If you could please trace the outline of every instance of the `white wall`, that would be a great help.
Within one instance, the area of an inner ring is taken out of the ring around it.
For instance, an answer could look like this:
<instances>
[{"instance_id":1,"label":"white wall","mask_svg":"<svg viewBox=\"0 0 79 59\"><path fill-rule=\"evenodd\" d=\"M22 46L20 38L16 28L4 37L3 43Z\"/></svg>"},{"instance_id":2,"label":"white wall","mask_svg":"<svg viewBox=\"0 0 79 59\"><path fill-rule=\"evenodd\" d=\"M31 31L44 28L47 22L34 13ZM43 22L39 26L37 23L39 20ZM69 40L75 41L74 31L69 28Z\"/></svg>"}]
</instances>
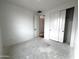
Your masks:
<instances>
[{"instance_id":1,"label":"white wall","mask_svg":"<svg viewBox=\"0 0 79 59\"><path fill-rule=\"evenodd\" d=\"M1 35L2 37L1 32L1 26L0 29L0 56L3 56L2 55L2 38ZM1 57L0 58L1 59Z\"/></svg>"},{"instance_id":2,"label":"white wall","mask_svg":"<svg viewBox=\"0 0 79 59\"><path fill-rule=\"evenodd\" d=\"M49 20L50 22L50 14L55 11L66 9L74 6L75 8L74 17L73 21L72 30L71 41L70 45L73 46L74 41L75 37L75 29L76 31L75 26L77 26L77 24L75 23L78 19L77 18L78 14L77 16L77 7L76 7L78 3L77 4L77 0L76 0L66 3L61 4L55 8L51 9L53 10L47 11L45 13L46 17L45 15L45 31L44 29L45 33L44 31L45 39L48 39L49 41L49 36L50 34L49 33L50 29L49 24L50 26ZM76 20L75 21L75 19L76 19Z\"/></svg>"},{"instance_id":3,"label":"white wall","mask_svg":"<svg viewBox=\"0 0 79 59\"><path fill-rule=\"evenodd\" d=\"M34 37L39 37L39 15L37 14L35 14L34 19L34 23L33 21L34 25Z\"/></svg>"},{"instance_id":4,"label":"white wall","mask_svg":"<svg viewBox=\"0 0 79 59\"><path fill-rule=\"evenodd\" d=\"M0 23L0 55L1 57L3 53L3 48L2 37L2 33L1 22ZM0 10L0 21L1 19L1 8ZM1 6L1 1L0 3L0 8ZM1 59L3 58L0 57L0 58Z\"/></svg>"},{"instance_id":5,"label":"white wall","mask_svg":"<svg viewBox=\"0 0 79 59\"><path fill-rule=\"evenodd\" d=\"M45 20L44 31L44 39L49 40L50 34L49 35L50 26L49 28L50 24L50 22L49 24L50 20L49 14L48 12L45 16Z\"/></svg>"},{"instance_id":6,"label":"white wall","mask_svg":"<svg viewBox=\"0 0 79 59\"><path fill-rule=\"evenodd\" d=\"M76 35L77 30L78 26L78 6L77 5L75 6L74 15L72 27L71 38L71 42L70 46L73 47L75 45Z\"/></svg>"},{"instance_id":7,"label":"white wall","mask_svg":"<svg viewBox=\"0 0 79 59\"><path fill-rule=\"evenodd\" d=\"M78 59L79 58L79 31L78 31L79 30L79 26L78 26L78 28L76 29L76 35L75 36L77 37L75 38L76 40L75 40L74 59ZM79 21L77 23L78 23ZM78 25L79 25L79 24Z\"/></svg>"},{"instance_id":8,"label":"white wall","mask_svg":"<svg viewBox=\"0 0 79 59\"><path fill-rule=\"evenodd\" d=\"M33 27L33 12L26 9L22 8L21 7L16 5L12 5L12 4L7 2L3 2L2 5L2 9L1 7L2 11L2 18L1 22L2 28L2 37L4 46L8 46L18 43L28 40L33 38L34 34L33 36L33 30L34 32Z\"/></svg>"}]
</instances>

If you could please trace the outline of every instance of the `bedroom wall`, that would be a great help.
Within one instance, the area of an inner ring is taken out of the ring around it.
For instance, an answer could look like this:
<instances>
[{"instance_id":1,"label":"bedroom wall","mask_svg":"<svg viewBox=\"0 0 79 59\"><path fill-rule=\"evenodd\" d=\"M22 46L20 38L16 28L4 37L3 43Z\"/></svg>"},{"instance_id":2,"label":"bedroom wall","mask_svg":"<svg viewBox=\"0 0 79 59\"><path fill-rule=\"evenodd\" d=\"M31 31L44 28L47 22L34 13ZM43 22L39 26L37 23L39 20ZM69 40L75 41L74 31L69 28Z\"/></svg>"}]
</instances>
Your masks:
<instances>
[{"instance_id":1,"label":"bedroom wall","mask_svg":"<svg viewBox=\"0 0 79 59\"><path fill-rule=\"evenodd\" d=\"M2 37L2 33L1 22L0 23L0 59L2 59L2 57L1 57L3 54L3 46ZM0 11L0 21L2 17L1 16L1 8ZM0 3L0 8L1 6L1 1Z\"/></svg>"},{"instance_id":2,"label":"bedroom wall","mask_svg":"<svg viewBox=\"0 0 79 59\"><path fill-rule=\"evenodd\" d=\"M15 5L11 4L10 2L2 1L1 7L2 13L2 19L0 20L2 28L2 37L4 46L8 46L22 42L26 41L33 38L34 37L33 30L33 17L34 13L31 11L27 9L25 9L22 7Z\"/></svg>"},{"instance_id":3,"label":"bedroom wall","mask_svg":"<svg viewBox=\"0 0 79 59\"><path fill-rule=\"evenodd\" d=\"M72 27L71 37L71 41L70 46L73 47L75 46L76 36L76 34L78 26L78 5L75 6L75 7L73 20ZM77 4L77 3L76 2L76 4Z\"/></svg>"},{"instance_id":4,"label":"bedroom wall","mask_svg":"<svg viewBox=\"0 0 79 59\"><path fill-rule=\"evenodd\" d=\"M0 59L2 59L1 55L2 57L2 49L3 51L2 47L3 49L2 44L2 39L1 35L2 37L1 32L1 26L0 29Z\"/></svg>"}]
</instances>

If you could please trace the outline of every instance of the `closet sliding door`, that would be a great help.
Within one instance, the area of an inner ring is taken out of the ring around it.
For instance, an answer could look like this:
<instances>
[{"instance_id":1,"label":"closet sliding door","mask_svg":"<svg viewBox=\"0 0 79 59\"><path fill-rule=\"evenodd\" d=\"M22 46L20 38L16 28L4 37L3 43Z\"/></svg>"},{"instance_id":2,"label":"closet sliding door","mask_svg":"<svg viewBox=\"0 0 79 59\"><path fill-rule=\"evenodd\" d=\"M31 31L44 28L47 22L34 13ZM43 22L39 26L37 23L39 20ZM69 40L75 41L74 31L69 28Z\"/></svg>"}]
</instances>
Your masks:
<instances>
[{"instance_id":1,"label":"closet sliding door","mask_svg":"<svg viewBox=\"0 0 79 59\"><path fill-rule=\"evenodd\" d=\"M58 40L59 42L63 42L64 38L64 34L65 22L66 18L65 20L66 16L66 10L62 10L60 11L59 12L59 36Z\"/></svg>"},{"instance_id":2,"label":"closet sliding door","mask_svg":"<svg viewBox=\"0 0 79 59\"><path fill-rule=\"evenodd\" d=\"M59 25L59 19L58 21L59 12L53 12L51 13L50 14L50 30L49 28L50 35L50 39L53 40L58 41L58 37Z\"/></svg>"},{"instance_id":3,"label":"closet sliding door","mask_svg":"<svg viewBox=\"0 0 79 59\"><path fill-rule=\"evenodd\" d=\"M64 38L64 33L65 21L66 10L63 10L59 11L50 13L50 26L49 24L50 28L49 31L50 35L49 35L51 40L62 42L63 42Z\"/></svg>"}]
</instances>

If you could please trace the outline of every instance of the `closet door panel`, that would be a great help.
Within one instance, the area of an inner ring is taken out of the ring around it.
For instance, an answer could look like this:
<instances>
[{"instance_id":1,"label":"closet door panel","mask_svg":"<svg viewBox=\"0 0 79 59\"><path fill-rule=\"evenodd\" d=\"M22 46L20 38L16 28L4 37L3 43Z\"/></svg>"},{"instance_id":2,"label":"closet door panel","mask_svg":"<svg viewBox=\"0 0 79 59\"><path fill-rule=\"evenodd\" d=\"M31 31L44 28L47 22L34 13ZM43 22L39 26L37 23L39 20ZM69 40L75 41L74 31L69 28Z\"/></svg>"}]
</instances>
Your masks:
<instances>
[{"instance_id":1,"label":"closet door panel","mask_svg":"<svg viewBox=\"0 0 79 59\"><path fill-rule=\"evenodd\" d=\"M50 39L57 41L58 41L58 28L59 24L58 19L58 12L54 12L50 14Z\"/></svg>"},{"instance_id":2,"label":"closet door panel","mask_svg":"<svg viewBox=\"0 0 79 59\"><path fill-rule=\"evenodd\" d=\"M67 10L61 10L59 14L59 42L63 42L64 38L64 33L65 23L66 11Z\"/></svg>"}]
</instances>

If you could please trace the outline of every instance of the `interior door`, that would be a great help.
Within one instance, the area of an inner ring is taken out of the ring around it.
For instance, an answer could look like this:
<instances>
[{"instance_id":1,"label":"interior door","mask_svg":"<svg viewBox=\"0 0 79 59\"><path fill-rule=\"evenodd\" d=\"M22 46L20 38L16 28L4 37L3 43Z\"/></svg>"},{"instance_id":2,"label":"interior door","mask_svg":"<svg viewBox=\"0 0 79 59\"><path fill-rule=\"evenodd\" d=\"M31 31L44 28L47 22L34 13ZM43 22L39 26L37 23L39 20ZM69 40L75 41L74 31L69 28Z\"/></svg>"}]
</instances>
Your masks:
<instances>
[{"instance_id":1,"label":"interior door","mask_svg":"<svg viewBox=\"0 0 79 59\"><path fill-rule=\"evenodd\" d=\"M60 13L56 12L54 12L50 14L50 31L49 29L50 33L50 39L53 40L58 41L58 30L59 26L58 15Z\"/></svg>"},{"instance_id":2,"label":"interior door","mask_svg":"<svg viewBox=\"0 0 79 59\"><path fill-rule=\"evenodd\" d=\"M65 22L66 14L66 10L62 10L60 11L59 12L59 37L58 41L61 42L63 42L64 38L64 34Z\"/></svg>"},{"instance_id":3,"label":"interior door","mask_svg":"<svg viewBox=\"0 0 79 59\"><path fill-rule=\"evenodd\" d=\"M34 37L38 37L39 35L39 17L40 16L36 15L34 17Z\"/></svg>"}]
</instances>

